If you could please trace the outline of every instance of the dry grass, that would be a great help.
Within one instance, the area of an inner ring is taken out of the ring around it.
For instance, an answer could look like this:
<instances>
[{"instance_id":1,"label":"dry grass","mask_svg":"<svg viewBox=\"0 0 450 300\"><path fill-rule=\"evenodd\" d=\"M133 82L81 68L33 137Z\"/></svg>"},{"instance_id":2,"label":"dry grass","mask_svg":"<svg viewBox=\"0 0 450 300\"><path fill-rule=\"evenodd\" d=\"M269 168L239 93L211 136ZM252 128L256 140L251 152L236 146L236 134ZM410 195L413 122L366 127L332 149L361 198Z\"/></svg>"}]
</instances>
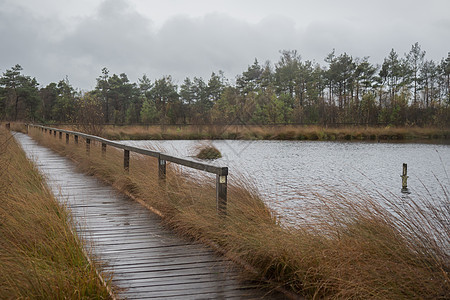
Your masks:
<instances>
[{"instance_id":1,"label":"dry grass","mask_svg":"<svg viewBox=\"0 0 450 300\"><path fill-rule=\"evenodd\" d=\"M60 206L44 183L43 179L34 166L26 157L9 132L0 127L0 295L1 299L108 299L109 295L106 289L101 283L93 267L89 264L82 251L80 240L72 234L69 226L70 218L64 208Z\"/></svg>"},{"instance_id":2,"label":"dry grass","mask_svg":"<svg viewBox=\"0 0 450 300\"><path fill-rule=\"evenodd\" d=\"M211 143L202 142L204 143L200 143L194 148L195 153L195 157L206 160L212 160L217 159L222 157L222 155L220 151Z\"/></svg>"},{"instance_id":3,"label":"dry grass","mask_svg":"<svg viewBox=\"0 0 450 300\"><path fill-rule=\"evenodd\" d=\"M158 125L150 126L106 126L102 135L109 139L122 140L129 139L136 140L143 139L147 140L156 139L257 139L280 140L401 140L424 139L446 139L450 138L450 129L440 128L398 127L366 127L360 126L332 128L332 127L290 125L268 125L264 126L254 125L236 125L222 126L216 125L200 126L188 125L184 126L166 125L164 128Z\"/></svg>"},{"instance_id":4,"label":"dry grass","mask_svg":"<svg viewBox=\"0 0 450 300\"><path fill-rule=\"evenodd\" d=\"M0 127L5 128L7 123L10 124L10 130L19 132L26 133L26 127L24 123L20 122L9 122L5 123L0 123Z\"/></svg>"},{"instance_id":5,"label":"dry grass","mask_svg":"<svg viewBox=\"0 0 450 300\"><path fill-rule=\"evenodd\" d=\"M217 217L215 200L214 179L210 177L200 178L169 164L166 182L157 181L157 159L131 155L130 173L123 172L123 153L108 147L106 159L102 158L99 145L92 145L90 156L86 156L84 145L67 147L56 139L34 131L33 135L43 143L77 160L81 169L106 180L119 189L131 193L164 213L164 222L180 233L195 239L217 244L229 255L252 266L254 272L244 272L245 276L273 288L281 286L309 298L355 298L400 299L422 298L427 299L448 299L450 294L449 269L449 230L447 222L450 218L449 206L435 206L449 203L448 193L444 187L442 199L417 200L405 205L399 205L396 198L386 197L386 202L383 206L373 200L369 196L336 194L328 199L318 194L312 201L318 205L305 212L298 212L308 221L294 227L287 227L280 223L259 197L255 189L249 187L248 182L229 182L227 218Z\"/></svg>"}]
</instances>

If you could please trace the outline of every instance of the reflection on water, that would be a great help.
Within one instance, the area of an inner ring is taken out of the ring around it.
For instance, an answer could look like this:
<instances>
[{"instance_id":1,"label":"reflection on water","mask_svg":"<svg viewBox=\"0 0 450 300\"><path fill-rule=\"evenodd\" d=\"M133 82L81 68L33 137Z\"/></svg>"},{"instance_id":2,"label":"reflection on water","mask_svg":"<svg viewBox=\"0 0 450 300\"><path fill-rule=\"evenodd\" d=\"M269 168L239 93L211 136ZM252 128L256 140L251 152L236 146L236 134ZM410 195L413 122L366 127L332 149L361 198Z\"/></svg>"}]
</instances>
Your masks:
<instances>
[{"instance_id":1,"label":"reflection on water","mask_svg":"<svg viewBox=\"0 0 450 300\"><path fill-rule=\"evenodd\" d=\"M450 181L448 174L450 170L450 145L398 143L287 141L258 141L218 140L211 142L222 152L223 158L210 163L229 167L230 181L236 176L245 176L254 182L267 203L285 217L289 219L296 219L296 214L305 204L304 200L313 198L314 193L330 195L337 191L361 194L368 194L382 201L386 197L394 195L401 200L401 176L403 163L408 163L408 187L411 193L408 197L435 197L443 199L444 187L449 191ZM122 141L132 146L161 149L170 154L183 157L192 157L195 147L200 141L173 140L169 141Z\"/></svg>"}]
</instances>

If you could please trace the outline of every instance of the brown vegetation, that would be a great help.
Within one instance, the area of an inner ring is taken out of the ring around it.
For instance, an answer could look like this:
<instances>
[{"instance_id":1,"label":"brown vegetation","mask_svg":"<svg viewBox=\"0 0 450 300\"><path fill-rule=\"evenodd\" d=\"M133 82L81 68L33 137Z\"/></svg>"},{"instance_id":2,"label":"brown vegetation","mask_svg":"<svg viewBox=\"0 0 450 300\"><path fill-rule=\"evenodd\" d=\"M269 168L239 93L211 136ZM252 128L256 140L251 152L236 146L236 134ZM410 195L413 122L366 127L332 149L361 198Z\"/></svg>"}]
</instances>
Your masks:
<instances>
[{"instance_id":1,"label":"brown vegetation","mask_svg":"<svg viewBox=\"0 0 450 300\"><path fill-rule=\"evenodd\" d=\"M251 140L255 139L260 140L411 140L450 139L450 129L440 128L400 127L345 127L329 128L317 126L285 125L276 126L266 125L234 125L224 126L220 125L196 126L187 125L183 126L155 126L105 126L102 136L109 139L118 140L148 140L181 139L236 139Z\"/></svg>"},{"instance_id":2,"label":"brown vegetation","mask_svg":"<svg viewBox=\"0 0 450 300\"><path fill-rule=\"evenodd\" d=\"M201 144L197 147L196 148L196 152L197 152L195 156L196 157L200 159L211 160L221 158L222 156L221 152L213 145L211 144Z\"/></svg>"},{"instance_id":3,"label":"brown vegetation","mask_svg":"<svg viewBox=\"0 0 450 300\"><path fill-rule=\"evenodd\" d=\"M423 203L411 202L401 206L394 200L386 199L387 206L382 206L367 196L343 194L339 192L329 198L319 195L311 201L316 203L316 207L311 206L309 211L298 212L305 221L296 226L284 226L258 195L257 191L248 185L248 180L229 183L227 215L224 219L217 215L213 179L207 176L203 178L188 176L187 172L168 164L166 182L158 181L157 159L131 154L130 173L123 171L123 152L108 148L106 158L102 158L100 146L93 143L88 157L82 143L77 147L71 143L70 147L54 138L34 131L33 136L41 142L78 161L80 169L106 180L120 190L130 193L162 212L166 224L178 232L195 239L218 245L229 255L252 266L254 272L243 272L247 278L256 280L273 288L281 286L309 298L360 298L393 299L427 298L432 299L447 298L450 294L448 241L450 236L446 222L450 217L449 207L437 207L436 202L448 203L448 192L444 190L443 199L424 199Z\"/></svg>"},{"instance_id":4,"label":"brown vegetation","mask_svg":"<svg viewBox=\"0 0 450 300\"><path fill-rule=\"evenodd\" d=\"M88 261L83 252L79 237L73 235L70 227L71 219L65 209L59 205L45 184L42 177L17 144L11 134L0 127L0 295L1 299L109 299L107 288L101 284L93 266Z\"/></svg>"}]
</instances>

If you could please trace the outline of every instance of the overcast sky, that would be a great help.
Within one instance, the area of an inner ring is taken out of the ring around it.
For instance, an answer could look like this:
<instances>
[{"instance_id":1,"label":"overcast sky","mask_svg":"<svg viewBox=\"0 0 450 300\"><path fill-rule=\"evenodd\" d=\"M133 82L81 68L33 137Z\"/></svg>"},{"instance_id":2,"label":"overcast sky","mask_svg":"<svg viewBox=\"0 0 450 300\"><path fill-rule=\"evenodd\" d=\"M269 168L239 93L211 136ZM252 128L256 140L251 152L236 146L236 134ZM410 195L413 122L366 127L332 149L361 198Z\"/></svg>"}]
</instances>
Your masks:
<instances>
[{"instance_id":1,"label":"overcast sky","mask_svg":"<svg viewBox=\"0 0 450 300\"><path fill-rule=\"evenodd\" d=\"M126 73L133 83L144 74L153 80L164 75L171 75L179 85L186 76L208 79L212 72L223 70L227 78L233 79L257 59L262 63L269 59L273 64L280 57L279 50L297 50L304 60L314 60L325 66L323 59L335 48L337 55L345 52L355 57L369 56L372 63L380 65L393 47L402 57L416 41L427 53L425 58L440 61L450 50L450 0L378 0L374 1L352 0L173 0L0 0L0 69L2 73L16 64L22 65L25 74L37 78L41 86L61 80L67 76L74 87L89 90L94 88L103 67L107 67L111 73Z\"/></svg>"}]
</instances>

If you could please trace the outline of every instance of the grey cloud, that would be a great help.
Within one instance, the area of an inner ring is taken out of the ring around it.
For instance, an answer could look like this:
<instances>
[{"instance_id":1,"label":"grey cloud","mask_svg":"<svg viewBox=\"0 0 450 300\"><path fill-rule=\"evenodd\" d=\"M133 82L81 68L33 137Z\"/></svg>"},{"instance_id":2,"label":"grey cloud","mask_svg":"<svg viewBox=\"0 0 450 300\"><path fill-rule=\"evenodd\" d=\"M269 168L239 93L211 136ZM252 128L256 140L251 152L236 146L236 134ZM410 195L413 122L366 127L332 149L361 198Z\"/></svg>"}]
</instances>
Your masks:
<instances>
[{"instance_id":1,"label":"grey cloud","mask_svg":"<svg viewBox=\"0 0 450 300\"><path fill-rule=\"evenodd\" d=\"M18 10L14 7L5 6L1 5L0 8L0 35L2 40L0 44L1 62L0 68L3 69L19 62L14 60L18 57L23 57L25 61L22 63L30 63L33 59L35 50L30 45L37 45L40 41L38 37L39 33L37 27L33 25L36 21L33 17L26 14L26 12ZM17 20L21 20L21 22L17 22Z\"/></svg>"},{"instance_id":2,"label":"grey cloud","mask_svg":"<svg viewBox=\"0 0 450 300\"><path fill-rule=\"evenodd\" d=\"M177 16L167 20L157 29L151 20L140 13L125 0L105 0L92 15L81 17L74 24L55 18L46 20L30 11L13 4L0 5L0 33L2 37L0 63L1 72L17 63L22 64L27 74L34 76L44 85L62 79L67 74L73 85L85 89L92 89L95 85L95 78L100 75L102 66L114 73L126 73L133 82L145 73L152 79L171 74L180 84L185 77L201 76L207 79L213 71L223 70L230 79L245 70L257 57L259 61L271 60L276 63L281 49L297 49L303 59L315 60L322 64L325 56L335 47L338 54L344 52L354 56L371 56L372 63L381 63L392 47L402 56L417 40L427 52L442 58L449 49L449 42L445 35L449 28L448 19L428 24L405 24L404 18L375 23L365 22L364 17L318 20L310 22L308 26L299 27L292 19L274 15L266 17L258 23L252 23L221 13L210 13L201 17ZM441 35L437 39L430 32Z\"/></svg>"}]
</instances>

